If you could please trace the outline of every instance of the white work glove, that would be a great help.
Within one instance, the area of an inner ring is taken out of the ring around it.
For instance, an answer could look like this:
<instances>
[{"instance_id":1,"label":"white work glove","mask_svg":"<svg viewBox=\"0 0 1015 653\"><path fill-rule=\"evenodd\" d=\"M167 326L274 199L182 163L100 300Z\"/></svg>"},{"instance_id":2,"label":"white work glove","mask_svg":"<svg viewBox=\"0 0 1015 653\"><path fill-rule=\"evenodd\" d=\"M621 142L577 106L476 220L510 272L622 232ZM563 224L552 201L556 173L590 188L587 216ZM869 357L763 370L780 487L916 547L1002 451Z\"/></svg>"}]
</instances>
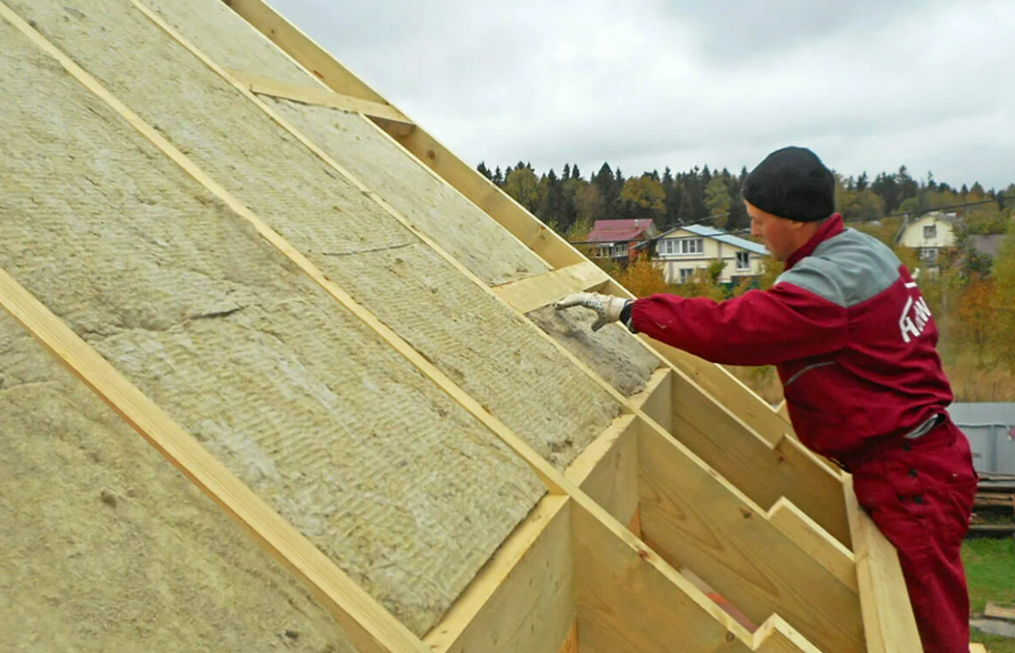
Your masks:
<instances>
[{"instance_id":1,"label":"white work glove","mask_svg":"<svg viewBox=\"0 0 1015 653\"><path fill-rule=\"evenodd\" d=\"M575 306L579 306L593 310L598 314L598 319L591 327L593 331L597 331L607 324L618 321L625 306L634 300L596 293L580 292L569 295L555 304L555 309L560 310Z\"/></svg>"}]
</instances>

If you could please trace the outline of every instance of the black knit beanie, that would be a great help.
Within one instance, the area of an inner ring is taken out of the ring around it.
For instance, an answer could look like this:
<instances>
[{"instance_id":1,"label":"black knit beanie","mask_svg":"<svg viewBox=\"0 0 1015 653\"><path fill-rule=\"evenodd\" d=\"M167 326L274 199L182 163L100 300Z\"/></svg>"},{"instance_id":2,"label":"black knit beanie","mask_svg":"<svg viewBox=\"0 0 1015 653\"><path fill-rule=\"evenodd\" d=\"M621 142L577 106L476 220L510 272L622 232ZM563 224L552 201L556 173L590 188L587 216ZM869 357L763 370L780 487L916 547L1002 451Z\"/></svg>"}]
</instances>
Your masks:
<instances>
[{"instance_id":1,"label":"black knit beanie","mask_svg":"<svg viewBox=\"0 0 1015 653\"><path fill-rule=\"evenodd\" d=\"M834 213L835 180L833 175L813 152L806 148L786 147L770 154L746 177L742 193L745 200L760 209L776 216L799 222L810 222L824 220Z\"/></svg>"}]
</instances>

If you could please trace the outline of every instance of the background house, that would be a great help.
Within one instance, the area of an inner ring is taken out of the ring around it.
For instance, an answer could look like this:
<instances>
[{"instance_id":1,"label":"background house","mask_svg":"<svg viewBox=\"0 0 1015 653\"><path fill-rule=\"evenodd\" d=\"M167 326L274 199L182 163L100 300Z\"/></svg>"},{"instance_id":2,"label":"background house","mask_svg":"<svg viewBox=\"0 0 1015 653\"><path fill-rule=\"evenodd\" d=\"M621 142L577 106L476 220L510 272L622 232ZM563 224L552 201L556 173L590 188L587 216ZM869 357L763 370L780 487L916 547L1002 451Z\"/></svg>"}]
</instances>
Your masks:
<instances>
[{"instance_id":1,"label":"background house","mask_svg":"<svg viewBox=\"0 0 1015 653\"><path fill-rule=\"evenodd\" d=\"M655 264L662 268L667 283L687 283L698 269L706 269L713 261L720 259L727 263L719 279L719 283L735 283L741 278L758 276L763 273L762 261L769 252L761 245L746 239L735 236L716 228L698 225L690 225L675 228L663 234L655 241L656 255Z\"/></svg>"},{"instance_id":2,"label":"background house","mask_svg":"<svg viewBox=\"0 0 1015 653\"><path fill-rule=\"evenodd\" d=\"M934 211L906 223L900 233L898 241L904 246L916 250L919 260L929 267L936 267L939 256L942 250L951 248L955 246L958 218L957 214Z\"/></svg>"},{"instance_id":3,"label":"background house","mask_svg":"<svg viewBox=\"0 0 1015 653\"><path fill-rule=\"evenodd\" d=\"M626 263L631 259L632 247L649 239L656 237L659 233L652 220L648 219L629 219L625 220L597 220L587 238L582 244L592 244L591 254L592 258L611 258L616 260L620 263Z\"/></svg>"}]
</instances>

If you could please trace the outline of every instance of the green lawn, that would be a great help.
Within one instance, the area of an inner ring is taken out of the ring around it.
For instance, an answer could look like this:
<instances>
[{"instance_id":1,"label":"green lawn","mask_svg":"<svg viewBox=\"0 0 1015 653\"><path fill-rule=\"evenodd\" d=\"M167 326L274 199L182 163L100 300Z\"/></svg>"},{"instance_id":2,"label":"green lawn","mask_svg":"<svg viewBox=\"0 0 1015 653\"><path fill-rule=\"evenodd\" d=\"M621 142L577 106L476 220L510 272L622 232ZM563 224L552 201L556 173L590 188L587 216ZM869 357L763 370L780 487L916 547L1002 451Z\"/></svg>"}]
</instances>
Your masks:
<instances>
[{"instance_id":1,"label":"green lawn","mask_svg":"<svg viewBox=\"0 0 1015 653\"><path fill-rule=\"evenodd\" d=\"M974 616L982 615L987 599L1003 605L1015 605L1015 542L1010 538L969 540L963 543L962 557L966 572L971 604L971 611ZM973 641L983 643L991 653L1015 653L1015 639L1003 638L974 631L971 637Z\"/></svg>"}]
</instances>

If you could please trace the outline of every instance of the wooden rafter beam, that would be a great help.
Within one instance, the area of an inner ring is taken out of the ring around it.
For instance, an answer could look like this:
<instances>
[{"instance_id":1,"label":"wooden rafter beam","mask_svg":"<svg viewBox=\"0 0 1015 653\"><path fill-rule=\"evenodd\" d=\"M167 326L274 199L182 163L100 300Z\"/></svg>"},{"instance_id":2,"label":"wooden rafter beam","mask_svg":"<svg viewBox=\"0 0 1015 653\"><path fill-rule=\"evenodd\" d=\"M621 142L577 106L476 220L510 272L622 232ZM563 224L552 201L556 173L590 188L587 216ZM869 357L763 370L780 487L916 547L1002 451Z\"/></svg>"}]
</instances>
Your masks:
<instances>
[{"instance_id":1,"label":"wooden rafter beam","mask_svg":"<svg viewBox=\"0 0 1015 653\"><path fill-rule=\"evenodd\" d=\"M406 134L415 127L414 123L392 106L337 93L325 88L317 88L283 82L228 68L227 73L234 79L242 84L253 93L313 105L327 107L344 111L363 114L372 118L378 118L406 128Z\"/></svg>"},{"instance_id":2,"label":"wooden rafter beam","mask_svg":"<svg viewBox=\"0 0 1015 653\"><path fill-rule=\"evenodd\" d=\"M835 573L824 561L812 555L816 550L792 538L804 527L773 523L767 512L709 470L686 449L675 455L683 446L644 422L638 438L640 521L645 542L672 564L688 567L755 623L763 623L772 613L778 614L826 653L858 653L863 647L863 623L857 593ZM791 511L782 516L786 521L802 517L799 511ZM825 547L820 553L834 555L837 549ZM829 537L814 526L816 538Z\"/></svg>"},{"instance_id":3,"label":"wooden rafter beam","mask_svg":"<svg viewBox=\"0 0 1015 653\"><path fill-rule=\"evenodd\" d=\"M524 314L551 304L574 292L595 290L609 281L610 277L607 273L590 261L586 261L561 268L536 276L494 287L496 294L518 311Z\"/></svg>"}]
</instances>

